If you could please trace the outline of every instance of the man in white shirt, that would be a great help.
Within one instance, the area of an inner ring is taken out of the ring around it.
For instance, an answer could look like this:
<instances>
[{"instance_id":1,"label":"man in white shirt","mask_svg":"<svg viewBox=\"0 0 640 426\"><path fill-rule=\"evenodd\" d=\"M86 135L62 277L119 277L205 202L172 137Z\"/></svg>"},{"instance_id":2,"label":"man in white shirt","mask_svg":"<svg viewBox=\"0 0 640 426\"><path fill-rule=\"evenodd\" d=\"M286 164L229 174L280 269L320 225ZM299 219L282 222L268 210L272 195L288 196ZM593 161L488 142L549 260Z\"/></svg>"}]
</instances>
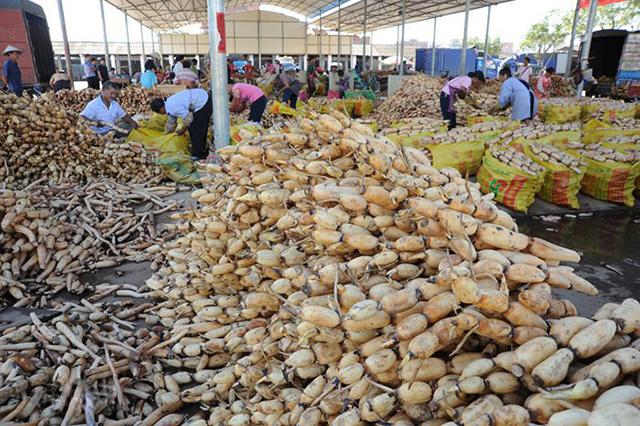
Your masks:
<instances>
[{"instance_id":1,"label":"man in white shirt","mask_svg":"<svg viewBox=\"0 0 640 426\"><path fill-rule=\"evenodd\" d=\"M533 70L530 64L530 61L528 57L526 57L525 56L523 66L519 67L516 73L516 77L519 79L525 81L529 86L531 83L531 77L533 73Z\"/></svg>"},{"instance_id":2,"label":"man in white shirt","mask_svg":"<svg viewBox=\"0 0 640 426\"><path fill-rule=\"evenodd\" d=\"M115 126L118 121L122 120L133 128L137 128L138 124L126 113L116 101L120 89L116 82L107 81L103 85L100 95L88 103L80 114L83 119L92 123L91 129L98 134L105 134L114 129L110 126Z\"/></svg>"},{"instance_id":3,"label":"man in white shirt","mask_svg":"<svg viewBox=\"0 0 640 426\"><path fill-rule=\"evenodd\" d=\"M183 71L184 67L182 63L183 58L184 57L180 55L175 57L174 64L172 70L175 75L176 75L182 71Z\"/></svg>"},{"instance_id":4,"label":"man in white shirt","mask_svg":"<svg viewBox=\"0 0 640 426\"><path fill-rule=\"evenodd\" d=\"M206 158L208 153L207 134L212 113L212 102L210 93L197 87L197 75L189 70L184 70L176 75L176 83L186 83L187 89L176 93L168 98L163 102L161 98L152 99L151 108L154 112L167 115L166 133L175 132L180 135L188 130L190 135L192 156L194 160ZM182 119L182 126L176 131L178 117Z\"/></svg>"}]
</instances>

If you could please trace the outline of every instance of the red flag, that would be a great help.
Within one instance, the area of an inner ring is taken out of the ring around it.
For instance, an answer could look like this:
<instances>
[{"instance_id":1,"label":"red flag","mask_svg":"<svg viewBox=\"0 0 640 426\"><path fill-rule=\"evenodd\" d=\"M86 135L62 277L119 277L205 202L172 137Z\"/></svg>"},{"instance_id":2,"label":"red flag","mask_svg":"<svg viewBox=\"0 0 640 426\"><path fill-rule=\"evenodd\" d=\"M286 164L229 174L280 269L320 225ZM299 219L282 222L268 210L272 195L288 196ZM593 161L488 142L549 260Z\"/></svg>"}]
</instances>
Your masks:
<instances>
[{"instance_id":1,"label":"red flag","mask_svg":"<svg viewBox=\"0 0 640 426\"><path fill-rule=\"evenodd\" d=\"M598 0L598 6L602 6L610 4L617 3L621 2L626 0ZM580 0L580 4L579 7L582 8L589 8L591 1L592 0Z\"/></svg>"}]
</instances>

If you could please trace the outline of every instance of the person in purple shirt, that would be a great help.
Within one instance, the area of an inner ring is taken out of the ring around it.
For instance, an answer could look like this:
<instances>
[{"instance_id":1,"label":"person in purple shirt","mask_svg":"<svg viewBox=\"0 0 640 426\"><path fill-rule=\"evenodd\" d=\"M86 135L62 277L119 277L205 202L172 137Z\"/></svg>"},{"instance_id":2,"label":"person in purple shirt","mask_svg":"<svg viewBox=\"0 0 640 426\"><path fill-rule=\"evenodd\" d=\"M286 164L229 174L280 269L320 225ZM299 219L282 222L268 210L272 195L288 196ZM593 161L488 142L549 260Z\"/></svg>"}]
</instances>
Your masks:
<instances>
[{"instance_id":1,"label":"person in purple shirt","mask_svg":"<svg viewBox=\"0 0 640 426\"><path fill-rule=\"evenodd\" d=\"M442 89L440 95L440 105L443 118L443 120L449 121L448 128L450 130L457 126L456 118L455 103L458 99L465 99L471 90L472 85L485 81L483 72L477 71L470 76L461 76L453 78L446 83Z\"/></svg>"},{"instance_id":2,"label":"person in purple shirt","mask_svg":"<svg viewBox=\"0 0 640 426\"><path fill-rule=\"evenodd\" d=\"M8 45L3 52L3 55L8 57L3 65L2 80L9 91L14 93L19 96L21 96L23 91L21 76L21 72L18 65L18 59L22 52L21 50L14 46Z\"/></svg>"}]
</instances>

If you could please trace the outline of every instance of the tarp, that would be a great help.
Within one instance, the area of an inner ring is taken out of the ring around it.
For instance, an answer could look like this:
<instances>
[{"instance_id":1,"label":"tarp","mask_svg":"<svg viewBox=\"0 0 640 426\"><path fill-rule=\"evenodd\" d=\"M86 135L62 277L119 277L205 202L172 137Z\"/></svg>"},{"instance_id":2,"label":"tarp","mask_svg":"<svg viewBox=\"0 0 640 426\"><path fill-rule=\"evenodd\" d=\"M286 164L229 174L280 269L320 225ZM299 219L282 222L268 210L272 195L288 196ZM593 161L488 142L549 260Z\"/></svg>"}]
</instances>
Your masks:
<instances>
[{"instance_id":1,"label":"tarp","mask_svg":"<svg viewBox=\"0 0 640 426\"><path fill-rule=\"evenodd\" d=\"M598 6L602 6L610 4L617 3L625 1L626 0L598 0ZM588 8L590 7L591 1L592 0L580 0L579 6L581 9Z\"/></svg>"}]
</instances>

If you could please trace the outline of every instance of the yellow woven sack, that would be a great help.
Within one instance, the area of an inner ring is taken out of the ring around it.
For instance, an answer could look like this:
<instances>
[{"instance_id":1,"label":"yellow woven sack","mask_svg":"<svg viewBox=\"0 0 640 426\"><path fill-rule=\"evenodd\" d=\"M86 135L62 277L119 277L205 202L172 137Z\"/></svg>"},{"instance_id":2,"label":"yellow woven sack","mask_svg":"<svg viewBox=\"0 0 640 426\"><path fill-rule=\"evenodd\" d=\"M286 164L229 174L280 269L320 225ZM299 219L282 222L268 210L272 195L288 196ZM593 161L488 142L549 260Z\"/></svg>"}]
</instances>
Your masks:
<instances>
[{"instance_id":1,"label":"yellow woven sack","mask_svg":"<svg viewBox=\"0 0 640 426\"><path fill-rule=\"evenodd\" d=\"M582 180L582 192L592 197L597 199L625 205L632 208L635 204L635 199L633 194L636 186L636 180L640 174L640 163L630 164L607 161L603 162L584 157L583 159L587 164L587 168L584 176Z\"/></svg>"},{"instance_id":2,"label":"yellow woven sack","mask_svg":"<svg viewBox=\"0 0 640 426\"><path fill-rule=\"evenodd\" d=\"M278 115L282 115L295 116L299 114L297 110L290 107L278 101L274 101L269 108L269 112Z\"/></svg>"},{"instance_id":3,"label":"yellow woven sack","mask_svg":"<svg viewBox=\"0 0 640 426\"><path fill-rule=\"evenodd\" d=\"M373 110L373 103L371 100L363 98L355 98L353 99L345 99L344 102L350 107L353 118L365 117L369 115Z\"/></svg>"},{"instance_id":4,"label":"yellow woven sack","mask_svg":"<svg viewBox=\"0 0 640 426\"><path fill-rule=\"evenodd\" d=\"M580 105L565 106L541 103L541 107L539 113L545 123L556 124L562 124L580 120L582 111Z\"/></svg>"},{"instance_id":5,"label":"yellow woven sack","mask_svg":"<svg viewBox=\"0 0 640 426\"><path fill-rule=\"evenodd\" d=\"M235 145L252 138L260 134L260 127L252 123L246 123L242 124L236 125L230 127L230 141L231 145Z\"/></svg>"},{"instance_id":6,"label":"yellow woven sack","mask_svg":"<svg viewBox=\"0 0 640 426\"><path fill-rule=\"evenodd\" d=\"M537 142L541 143L550 144L556 146L561 146L566 144L569 142L580 142L582 136L580 131L559 131L561 132L556 132L538 139Z\"/></svg>"},{"instance_id":7,"label":"yellow woven sack","mask_svg":"<svg viewBox=\"0 0 640 426\"><path fill-rule=\"evenodd\" d=\"M485 149L485 144L481 141L469 141L464 142L441 144L430 144L425 147L431 152L432 158L432 164L435 168L440 169L447 167L452 167L460 171L463 176L468 172L471 175L475 174L481 166Z\"/></svg>"},{"instance_id":8,"label":"yellow woven sack","mask_svg":"<svg viewBox=\"0 0 640 426\"><path fill-rule=\"evenodd\" d=\"M581 187L581 182L585 172L585 168L581 169L581 173L577 173L571 169L565 166L549 162L543 161L531 151L530 145L524 144L522 147L525 154L534 161L543 166L546 170L541 188L537 195L542 199L551 203L576 209L580 207L577 195Z\"/></svg>"},{"instance_id":9,"label":"yellow woven sack","mask_svg":"<svg viewBox=\"0 0 640 426\"><path fill-rule=\"evenodd\" d=\"M390 139L390 140L399 145L412 147L419 148L424 146L421 142L422 138L431 136L435 135L435 132L420 132L410 135L390 134L386 137Z\"/></svg>"},{"instance_id":10,"label":"yellow woven sack","mask_svg":"<svg viewBox=\"0 0 640 426\"><path fill-rule=\"evenodd\" d=\"M471 116L467 117L467 126L471 126L475 124L487 122L504 121L505 121L509 118L505 116L494 116L489 115L485 116Z\"/></svg>"},{"instance_id":11,"label":"yellow woven sack","mask_svg":"<svg viewBox=\"0 0 640 426\"><path fill-rule=\"evenodd\" d=\"M140 127L131 131L127 138L127 142L137 142L143 144L146 149L159 151L162 154L182 154L189 155L189 141L188 132L183 135L178 135L174 133L165 134L164 130L158 131L150 128Z\"/></svg>"},{"instance_id":12,"label":"yellow woven sack","mask_svg":"<svg viewBox=\"0 0 640 426\"><path fill-rule=\"evenodd\" d=\"M534 201L535 195L541 188L543 181L542 177L530 175L519 169L506 165L494 157L487 150L482 161L482 165L478 171L477 178L483 192L487 193L492 192L495 194L495 200L501 203L510 209L521 212L526 212L528 208Z\"/></svg>"}]
</instances>

